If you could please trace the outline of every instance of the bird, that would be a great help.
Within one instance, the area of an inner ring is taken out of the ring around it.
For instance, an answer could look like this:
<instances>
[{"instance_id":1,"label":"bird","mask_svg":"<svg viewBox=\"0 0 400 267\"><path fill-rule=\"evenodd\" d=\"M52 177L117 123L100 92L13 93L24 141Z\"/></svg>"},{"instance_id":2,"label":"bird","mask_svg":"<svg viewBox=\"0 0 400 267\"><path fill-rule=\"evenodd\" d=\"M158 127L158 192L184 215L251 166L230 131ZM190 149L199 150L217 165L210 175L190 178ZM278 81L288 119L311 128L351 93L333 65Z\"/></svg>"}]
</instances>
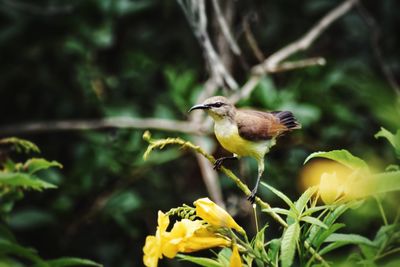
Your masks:
<instances>
[{"instance_id":1,"label":"bird","mask_svg":"<svg viewBox=\"0 0 400 267\"><path fill-rule=\"evenodd\" d=\"M296 129L301 129L301 125L294 116L291 111L278 111L268 112L250 109L242 109L236 108L225 96L214 96L207 99L201 104L195 105L189 109L189 112L200 109L205 110L214 121L214 133L218 141L224 149L232 153L232 156L218 158L214 164L214 169L218 170L225 160L229 160L238 159L242 157L252 157L257 161L258 167L258 174L256 184L247 199L252 203L254 203L260 181L264 171L264 157L276 143L276 139L286 133Z\"/></svg>"}]
</instances>

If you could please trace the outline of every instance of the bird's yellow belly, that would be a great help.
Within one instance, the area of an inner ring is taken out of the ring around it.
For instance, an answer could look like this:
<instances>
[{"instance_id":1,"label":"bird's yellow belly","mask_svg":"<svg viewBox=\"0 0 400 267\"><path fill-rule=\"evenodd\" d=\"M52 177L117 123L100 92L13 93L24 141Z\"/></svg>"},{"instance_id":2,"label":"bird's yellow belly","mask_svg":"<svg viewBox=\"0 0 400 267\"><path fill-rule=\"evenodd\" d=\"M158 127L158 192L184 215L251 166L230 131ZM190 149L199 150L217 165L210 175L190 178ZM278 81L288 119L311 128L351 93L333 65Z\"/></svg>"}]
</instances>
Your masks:
<instances>
[{"instance_id":1,"label":"bird's yellow belly","mask_svg":"<svg viewBox=\"0 0 400 267\"><path fill-rule=\"evenodd\" d=\"M224 125L224 126L216 124L215 127L215 134L217 139L224 149L239 156L250 156L255 158L258 160L262 159L269 148L268 142L255 142L247 140L243 138L239 135L237 127L232 125Z\"/></svg>"}]
</instances>

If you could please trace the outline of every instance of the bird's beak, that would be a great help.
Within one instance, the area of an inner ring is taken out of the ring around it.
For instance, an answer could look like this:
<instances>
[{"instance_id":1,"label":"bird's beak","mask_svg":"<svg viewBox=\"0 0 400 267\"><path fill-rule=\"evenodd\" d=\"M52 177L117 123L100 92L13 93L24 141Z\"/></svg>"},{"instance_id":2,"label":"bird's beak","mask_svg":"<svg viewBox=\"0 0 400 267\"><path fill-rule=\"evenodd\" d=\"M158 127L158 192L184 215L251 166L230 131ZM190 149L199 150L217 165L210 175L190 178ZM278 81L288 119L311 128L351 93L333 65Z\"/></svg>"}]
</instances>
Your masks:
<instances>
[{"instance_id":1,"label":"bird's beak","mask_svg":"<svg viewBox=\"0 0 400 267\"><path fill-rule=\"evenodd\" d=\"M209 109L210 107L209 105L205 104L200 104L196 105L190 108L188 112L190 112L196 109Z\"/></svg>"}]
</instances>

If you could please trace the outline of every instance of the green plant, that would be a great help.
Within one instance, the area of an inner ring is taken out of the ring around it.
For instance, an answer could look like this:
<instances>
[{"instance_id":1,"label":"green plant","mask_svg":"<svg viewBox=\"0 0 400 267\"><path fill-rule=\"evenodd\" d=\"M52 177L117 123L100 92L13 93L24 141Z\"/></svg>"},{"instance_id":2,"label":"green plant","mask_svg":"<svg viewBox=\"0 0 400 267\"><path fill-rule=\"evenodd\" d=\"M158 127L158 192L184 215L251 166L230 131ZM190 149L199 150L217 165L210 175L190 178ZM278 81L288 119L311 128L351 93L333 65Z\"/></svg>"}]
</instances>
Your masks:
<instances>
[{"instance_id":1,"label":"green plant","mask_svg":"<svg viewBox=\"0 0 400 267\"><path fill-rule=\"evenodd\" d=\"M90 260L70 257L65 257L49 260L43 259L35 249L20 245L7 224L7 220L13 211L13 208L16 202L24 197L24 192L33 190L41 192L44 190L57 188L57 186L40 178L40 172L49 168L55 167L62 168L61 164L55 161L51 161L41 158L30 158L24 162L15 162L8 154L11 152L21 153L40 152L39 148L34 144L28 141L16 138L0 139L0 266L35 266L39 267L86 266L102 266Z\"/></svg>"},{"instance_id":2,"label":"green plant","mask_svg":"<svg viewBox=\"0 0 400 267\"><path fill-rule=\"evenodd\" d=\"M209 227L228 242L218 245L224 248L218 252L214 252L214 257L200 257L181 254L202 249L208 249L216 246L205 246L192 250L179 249L179 245L192 242L192 236L196 234L196 229L191 236L183 235L177 237L168 232L158 230L157 234L159 242L151 246L146 242L145 256L148 255L149 247L156 248L159 254L152 254L155 264L146 262L147 266L156 266L158 259L165 255L172 244L176 247L177 257L204 266L291 266L295 264L303 266L328 266L342 264L346 266L357 264L364 266L376 266L386 263L395 264L399 261L392 256L400 253L400 225L398 221L400 216L400 211L398 207L393 220L389 220L383 206L382 194L400 190L400 173L398 165L391 165L385 172L373 173L365 161L353 155L346 150L333 150L335 151L313 153L306 158L305 164L313 159L320 158L336 162L346 169L345 174L327 171L320 174L318 185L309 187L296 201L292 201L286 194L265 183L261 184L283 200L287 207L272 207L257 196L256 203L260 208L283 226L280 237L270 240L265 240L265 231L268 231L268 222L263 225L252 239L248 239L247 233L240 231L236 235L231 226L223 225L205 220L203 227ZM372 239L356 233L345 233L346 224L340 221L341 216L363 205L368 197L372 197L376 200L382 219L382 224ZM172 144L179 145L183 148L191 149L207 158L212 163L216 162L214 157L206 153L198 146L179 138L172 138L156 140L152 139L149 132L145 132L144 138L149 144L148 148L144 155L146 159L154 149L164 147ZM385 137L394 148L397 155L399 155L400 134L393 134L383 128L375 137ZM247 195L251 192L246 185L228 169L222 167L221 171L234 181L239 188ZM338 249L350 245L356 247L347 254L345 258L336 259L330 258ZM205 218L199 213L191 212L189 220L194 221ZM189 206L185 205L170 211L185 209L194 210ZM240 261L235 258L235 250L239 251Z\"/></svg>"}]
</instances>

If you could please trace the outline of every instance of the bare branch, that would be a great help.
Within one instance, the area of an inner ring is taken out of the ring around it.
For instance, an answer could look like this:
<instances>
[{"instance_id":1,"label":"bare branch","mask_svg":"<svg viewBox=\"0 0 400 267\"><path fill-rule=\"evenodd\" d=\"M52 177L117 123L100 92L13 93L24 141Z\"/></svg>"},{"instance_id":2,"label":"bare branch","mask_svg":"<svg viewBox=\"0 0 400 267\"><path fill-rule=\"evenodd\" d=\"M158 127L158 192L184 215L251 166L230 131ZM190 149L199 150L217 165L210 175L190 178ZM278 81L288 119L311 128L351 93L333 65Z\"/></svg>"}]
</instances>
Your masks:
<instances>
[{"instance_id":1,"label":"bare branch","mask_svg":"<svg viewBox=\"0 0 400 267\"><path fill-rule=\"evenodd\" d=\"M379 44L379 40L380 38L381 32L375 20L365 7L359 2L357 8L362 18L367 26L371 32L370 39L371 46L373 50L376 59L382 72L386 79L389 84L395 92L396 94L400 96L400 88L399 84L396 80L394 75L388 66L385 64L381 48Z\"/></svg>"},{"instance_id":2,"label":"bare branch","mask_svg":"<svg viewBox=\"0 0 400 267\"><path fill-rule=\"evenodd\" d=\"M220 7L218 3L218 0L212 0L213 7L219 24L222 32L228 43L230 48L235 55L241 55L241 51L236 41L233 37L230 31L227 23L223 15Z\"/></svg>"},{"instance_id":3,"label":"bare branch","mask_svg":"<svg viewBox=\"0 0 400 267\"><path fill-rule=\"evenodd\" d=\"M284 47L273 54L266 59L263 64L256 66L256 68L262 68L268 71L274 68L281 62L290 56L300 51L306 50L332 23L345 14L359 1L357 0L347 0L332 10L327 14L302 37L296 41Z\"/></svg>"},{"instance_id":4,"label":"bare branch","mask_svg":"<svg viewBox=\"0 0 400 267\"><path fill-rule=\"evenodd\" d=\"M284 62L274 67L269 70L269 73L273 73L282 72L295 69L308 67L311 66L315 66L317 65L322 66L326 64L326 60L324 58L320 57L316 57L314 58L310 58L296 61Z\"/></svg>"},{"instance_id":5,"label":"bare branch","mask_svg":"<svg viewBox=\"0 0 400 267\"><path fill-rule=\"evenodd\" d=\"M5 136L9 135L39 133L57 131L91 130L113 128L145 129L153 129L201 135L208 132L201 125L192 123L190 122L165 119L157 119L155 118L143 119L127 117L114 117L112 118L86 120L62 120L58 121L36 122L24 123L0 126L0 136Z\"/></svg>"},{"instance_id":6,"label":"bare branch","mask_svg":"<svg viewBox=\"0 0 400 267\"><path fill-rule=\"evenodd\" d=\"M212 166L208 161L208 160L201 155L196 152L196 158L198 162L202 177L208 193L215 202L225 208L225 205L221 188L219 181L217 171L213 170ZM196 136L194 139L195 143L206 149L208 141L204 139L205 137ZM210 153L214 148L208 149L207 153Z\"/></svg>"},{"instance_id":7,"label":"bare branch","mask_svg":"<svg viewBox=\"0 0 400 267\"><path fill-rule=\"evenodd\" d=\"M270 56L261 64L254 66L252 70L252 75L250 78L241 89L230 97L231 101L236 102L241 99L248 97L257 85L262 77L263 74L277 72L278 69L284 71L296 68L300 65L304 64L304 67L312 65L318 65L325 64L325 61L319 60L314 61L314 60L307 62L308 60L293 62L285 64L280 64L284 66L282 67L278 65L287 58L295 53L306 49L328 28L331 24L349 11L359 0L345 0L344 2L329 12L318 22L303 36L301 38L279 50ZM316 64L308 64L312 62Z\"/></svg>"},{"instance_id":8,"label":"bare branch","mask_svg":"<svg viewBox=\"0 0 400 267\"><path fill-rule=\"evenodd\" d=\"M211 76L214 76L219 86L223 87L226 83L230 89L238 89L238 85L234 79L230 74L222 62L219 56L213 46L211 40L207 31L207 19L204 0L177 0L182 9L188 21L191 26L194 33L199 42L202 47L206 61L211 72Z\"/></svg>"},{"instance_id":9,"label":"bare branch","mask_svg":"<svg viewBox=\"0 0 400 267\"><path fill-rule=\"evenodd\" d=\"M263 62L265 58L265 57L258 45L256 40L252 32L250 27L250 23L248 21L248 16L246 16L243 20L242 24L246 39L249 45L255 56L259 61L259 62Z\"/></svg>"}]
</instances>

